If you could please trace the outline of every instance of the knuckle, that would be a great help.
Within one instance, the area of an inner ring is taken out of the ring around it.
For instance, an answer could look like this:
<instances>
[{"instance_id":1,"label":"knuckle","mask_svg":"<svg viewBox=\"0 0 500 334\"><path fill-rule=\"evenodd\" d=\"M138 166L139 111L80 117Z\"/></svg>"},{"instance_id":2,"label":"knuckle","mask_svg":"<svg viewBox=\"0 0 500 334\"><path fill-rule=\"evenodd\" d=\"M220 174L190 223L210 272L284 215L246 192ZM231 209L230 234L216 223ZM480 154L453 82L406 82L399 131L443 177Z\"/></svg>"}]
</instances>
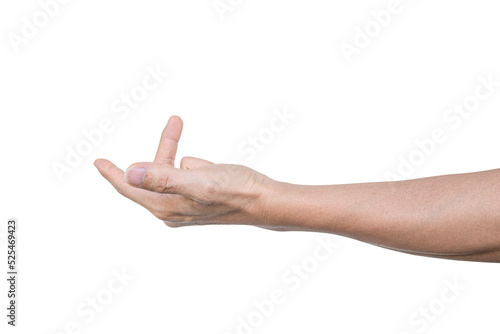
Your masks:
<instances>
[{"instance_id":1,"label":"knuckle","mask_svg":"<svg viewBox=\"0 0 500 334\"><path fill-rule=\"evenodd\" d=\"M213 201L213 199L217 196L219 185L216 181L212 180L208 180L210 181L207 181L203 189L202 194L202 200L207 201Z\"/></svg>"},{"instance_id":2,"label":"knuckle","mask_svg":"<svg viewBox=\"0 0 500 334\"><path fill-rule=\"evenodd\" d=\"M151 187L152 190L159 193L171 193L174 189L175 185L173 179L166 175L156 179L153 183Z\"/></svg>"},{"instance_id":3,"label":"knuckle","mask_svg":"<svg viewBox=\"0 0 500 334\"><path fill-rule=\"evenodd\" d=\"M170 156L168 156L164 158L164 160L165 158L164 163L173 165L175 160L174 157Z\"/></svg>"}]
</instances>

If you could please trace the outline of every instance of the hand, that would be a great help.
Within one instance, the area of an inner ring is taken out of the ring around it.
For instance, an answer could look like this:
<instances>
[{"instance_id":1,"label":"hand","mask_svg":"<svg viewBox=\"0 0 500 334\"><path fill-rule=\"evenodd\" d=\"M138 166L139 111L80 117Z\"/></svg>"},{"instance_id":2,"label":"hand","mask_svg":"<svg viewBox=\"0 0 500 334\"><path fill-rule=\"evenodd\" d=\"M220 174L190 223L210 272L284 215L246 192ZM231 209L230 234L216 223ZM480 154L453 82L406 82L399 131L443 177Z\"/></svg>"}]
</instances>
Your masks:
<instances>
[{"instance_id":1,"label":"hand","mask_svg":"<svg viewBox=\"0 0 500 334\"><path fill-rule=\"evenodd\" d=\"M125 173L108 160L100 159L96 160L94 164L102 175L111 183L120 194L134 201L147 209L169 226L174 227L196 225L228 223L239 224L258 224L265 221L265 213L261 204L265 201L271 186L275 181L243 165L215 164L205 160L192 157L185 157L181 160L180 168L175 168L174 164L178 142L180 138L183 126L182 120L177 116L172 116L163 131L154 162L135 163L128 168Z\"/></svg>"}]
</instances>

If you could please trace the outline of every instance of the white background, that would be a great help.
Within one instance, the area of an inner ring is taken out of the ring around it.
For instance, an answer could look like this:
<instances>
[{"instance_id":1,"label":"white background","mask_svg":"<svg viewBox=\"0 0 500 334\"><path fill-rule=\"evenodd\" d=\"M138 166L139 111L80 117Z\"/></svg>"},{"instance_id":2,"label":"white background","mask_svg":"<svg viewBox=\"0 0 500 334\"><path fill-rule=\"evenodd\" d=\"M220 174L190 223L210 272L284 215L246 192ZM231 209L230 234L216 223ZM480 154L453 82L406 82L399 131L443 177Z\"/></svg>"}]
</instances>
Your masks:
<instances>
[{"instance_id":1,"label":"white background","mask_svg":"<svg viewBox=\"0 0 500 334\"><path fill-rule=\"evenodd\" d=\"M162 128L173 113L182 117L185 125L177 156L191 155L216 162L237 160L273 178L299 184L326 184L383 181L385 172L397 170L399 156L408 156L416 147L413 141L428 138L435 127L445 128L448 138L417 168L410 178L500 168L499 150L500 88L455 130L442 120L446 110L475 92L480 75L500 79L499 8L497 1L401 1L401 12L348 63L340 48L341 42L353 43L356 30L373 20L369 13L387 8L389 1L286 1L242 0L221 18L211 0L195 1L70 1L16 53L7 34L21 34L24 16L29 19L42 9L36 0L19 0L0 3L0 70L1 220L15 216L19 221L19 327L6 331L6 318L2 310L2 333L64 333L64 327L75 321L81 333L420 333L422 328L410 322L411 315L437 301L448 280L456 280L467 287L422 331L426 333L498 333L499 267L495 264L458 262L405 255L339 237L340 247L293 291L281 278L290 268L311 256L321 234L295 232L281 233L241 226L217 226L170 229L143 208L120 196L99 174L92 164L97 157L108 158L124 169L133 162L152 161ZM68 146L74 147L85 138L81 131L95 129L103 118L113 118L116 127L60 182L51 165L56 161L64 164ZM170 76L122 121L111 109L112 102L142 82L148 66L168 71ZM285 106L297 116L250 162L237 148L267 127L274 114L271 110ZM77 307L106 288L113 276L112 271L124 269L134 278L89 322L77 312ZM238 331L238 318L247 319L256 309L254 302L268 298L275 288L284 292L287 299L257 326ZM2 264L6 262L5 226L1 231ZM5 279L1 279L1 305L7 304Z\"/></svg>"}]
</instances>

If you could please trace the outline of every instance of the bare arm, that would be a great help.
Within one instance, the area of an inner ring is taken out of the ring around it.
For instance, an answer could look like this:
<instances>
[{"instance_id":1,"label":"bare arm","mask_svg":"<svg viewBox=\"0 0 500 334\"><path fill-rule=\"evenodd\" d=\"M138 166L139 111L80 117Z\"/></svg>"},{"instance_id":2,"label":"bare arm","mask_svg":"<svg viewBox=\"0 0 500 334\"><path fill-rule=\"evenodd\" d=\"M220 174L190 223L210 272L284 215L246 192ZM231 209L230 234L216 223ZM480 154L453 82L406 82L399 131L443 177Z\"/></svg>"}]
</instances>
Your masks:
<instances>
[{"instance_id":1,"label":"bare arm","mask_svg":"<svg viewBox=\"0 0 500 334\"><path fill-rule=\"evenodd\" d=\"M205 160L189 157L183 158L179 168L174 167L175 156L183 125L180 117L172 116L163 132L154 162L135 163L124 172L110 162L102 159L96 160L95 164L99 171L120 193L143 206L171 227L213 224L247 224L280 231L299 230L332 233L352 238L383 247L413 254L462 260L500 262L500 169L474 173L440 176L406 181L316 186L298 185L277 181L244 166L238 165L214 164Z\"/></svg>"},{"instance_id":2,"label":"bare arm","mask_svg":"<svg viewBox=\"0 0 500 334\"><path fill-rule=\"evenodd\" d=\"M265 206L270 225L274 225L278 228L285 225L300 230L311 230L341 235L384 247L415 254L455 259L500 262L500 169L481 172L440 176L404 181L322 186L308 186L277 183L272 186Z\"/></svg>"}]
</instances>

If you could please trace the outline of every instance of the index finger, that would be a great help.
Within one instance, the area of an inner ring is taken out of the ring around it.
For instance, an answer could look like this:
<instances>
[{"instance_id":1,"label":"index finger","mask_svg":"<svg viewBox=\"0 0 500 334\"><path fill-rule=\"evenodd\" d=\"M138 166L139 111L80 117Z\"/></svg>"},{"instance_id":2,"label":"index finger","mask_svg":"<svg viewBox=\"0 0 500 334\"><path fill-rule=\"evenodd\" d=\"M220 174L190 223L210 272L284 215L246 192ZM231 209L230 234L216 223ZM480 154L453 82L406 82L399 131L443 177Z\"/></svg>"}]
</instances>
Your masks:
<instances>
[{"instance_id":1,"label":"index finger","mask_svg":"<svg viewBox=\"0 0 500 334\"><path fill-rule=\"evenodd\" d=\"M173 167L177 150L178 142L182 133L183 125L182 119L178 116L175 115L170 117L162 133L158 149L155 157L154 162L171 165Z\"/></svg>"}]
</instances>

